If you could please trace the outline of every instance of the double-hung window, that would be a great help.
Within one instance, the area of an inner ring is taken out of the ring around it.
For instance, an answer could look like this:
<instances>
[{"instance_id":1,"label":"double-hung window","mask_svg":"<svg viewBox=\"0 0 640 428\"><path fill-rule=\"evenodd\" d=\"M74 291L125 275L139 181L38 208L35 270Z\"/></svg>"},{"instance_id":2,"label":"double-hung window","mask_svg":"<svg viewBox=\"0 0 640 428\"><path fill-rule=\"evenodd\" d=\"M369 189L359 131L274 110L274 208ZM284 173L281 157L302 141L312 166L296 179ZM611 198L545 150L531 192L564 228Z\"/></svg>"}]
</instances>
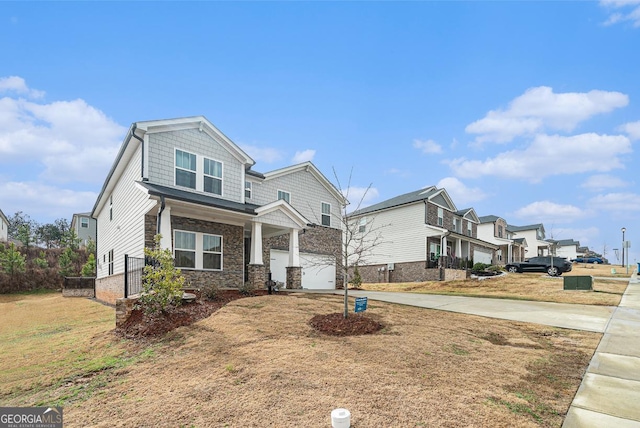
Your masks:
<instances>
[{"instance_id":1,"label":"double-hung window","mask_svg":"<svg viewBox=\"0 0 640 428\"><path fill-rule=\"evenodd\" d=\"M437 222L438 226L443 226L444 220L444 213L442 208L438 207L437 209L437 213L438 217Z\"/></svg>"},{"instance_id":2,"label":"double-hung window","mask_svg":"<svg viewBox=\"0 0 640 428\"><path fill-rule=\"evenodd\" d=\"M196 233L192 232L175 231L175 239L174 243L175 255L175 266L182 268L196 268Z\"/></svg>"},{"instance_id":3,"label":"double-hung window","mask_svg":"<svg viewBox=\"0 0 640 428\"><path fill-rule=\"evenodd\" d=\"M175 185L185 187L196 189L196 155L182 150L176 149L175 156Z\"/></svg>"},{"instance_id":4,"label":"double-hung window","mask_svg":"<svg viewBox=\"0 0 640 428\"><path fill-rule=\"evenodd\" d=\"M331 204L322 202L321 205L321 224L324 226L331 226Z\"/></svg>"},{"instance_id":5,"label":"double-hung window","mask_svg":"<svg viewBox=\"0 0 640 428\"><path fill-rule=\"evenodd\" d=\"M359 233L363 233L366 231L366 227L367 221L366 217L360 218L358 231Z\"/></svg>"},{"instance_id":6,"label":"double-hung window","mask_svg":"<svg viewBox=\"0 0 640 428\"><path fill-rule=\"evenodd\" d=\"M503 237L503 226L499 225L498 226L498 237L501 238Z\"/></svg>"},{"instance_id":7,"label":"double-hung window","mask_svg":"<svg viewBox=\"0 0 640 428\"><path fill-rule=\"evenodd\" d=\"M222 236L203 234L203 269L220 270L222 269Z\"/></svg>"},{"instance_id":8,"label":"double-hung window","mask_svg":"<svg viewBox=\"0 0 640 428\"><path fill-rule=\"evenodd\" d=\"M252 195L252 182L250 181L245 181L245 199L251 199Z\"/></svg>"},{"instance_id":9,"label":"double-hung window","mask_svg":"<svg viewBox=\"0 0 640 428\"><path fill-rule=\"evenodd\" d=\"M108 252L108 275L113 275L114 273L114 251L113 249Z\"/></svg>"},{"instance_id":10,"label":"double-hung window","mask_svg":"<svg viewBox=\"0 0 640 428\"><path fill-rule=\"evenodd\" d=\"M467 236L471 237L472 235L472 224L469 220L467 223Z\"/></svg>"},{"instance_id":11,"label":"double-hung window","mask_svg":"<svg viewBox=\"0 0 640 428\"><path fill-rule=\"evenodd\" d=\"M88 228L89 226L89 219L87 218L81 218L81 228Z\"/></svg>"},{"instance_id":12,"label":"double-hung window","mask_svg":"<svg viewBox=\"0 0 640 428\"><path fill-rule=\"evenodd\" d=\"M206 158L204 158L204 191L210 193L218 195L222 195L222 163L217 161Z\"/></svg>"},{"instance_id":13,"label":"double-hung window","mask_svg":"<svg viewBox=\"0 0 640 428\"><path fill-rule=\"evenodd\" d=\"M284 200L288 203L290 203L291 196L289 192L278 190L277 193L277 199L280 200L280 199Z\"/></svg>"}]
</instances>

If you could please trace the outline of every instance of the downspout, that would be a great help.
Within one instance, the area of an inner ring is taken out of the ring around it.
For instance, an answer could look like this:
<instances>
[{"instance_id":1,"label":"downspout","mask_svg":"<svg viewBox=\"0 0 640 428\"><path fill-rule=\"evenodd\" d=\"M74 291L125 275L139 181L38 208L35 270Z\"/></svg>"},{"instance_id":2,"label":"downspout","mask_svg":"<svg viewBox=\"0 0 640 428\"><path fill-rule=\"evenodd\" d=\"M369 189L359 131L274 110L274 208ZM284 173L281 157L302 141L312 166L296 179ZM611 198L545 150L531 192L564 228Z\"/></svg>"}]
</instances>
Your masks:
<instances>
[{"instance_id":1,"label":"downspout","mask_svg":"<svg viewBox=\"0 0 640 428\"><path fill-rule=\"evenodd\" d=\"M145 179L144 172L144 151L145 153L144 146L144 140L136 135L135 131L137 128L137 124L133 122L132 129L132 136L141 142L142 149L141 152L141 176L143 181L148 181Z\"/></svg>"},{"instance_id":2,"label":"downspout","mask_svg":"<svg viewBox=\"0 0 640 428\"><path fill-rule=\"evenodd\" d=\"M162 194L160 197L161 204L157 216L157 234L160 234L161 230L161 215L165 208L165 198Z\"/></svg>"}]
</instances>

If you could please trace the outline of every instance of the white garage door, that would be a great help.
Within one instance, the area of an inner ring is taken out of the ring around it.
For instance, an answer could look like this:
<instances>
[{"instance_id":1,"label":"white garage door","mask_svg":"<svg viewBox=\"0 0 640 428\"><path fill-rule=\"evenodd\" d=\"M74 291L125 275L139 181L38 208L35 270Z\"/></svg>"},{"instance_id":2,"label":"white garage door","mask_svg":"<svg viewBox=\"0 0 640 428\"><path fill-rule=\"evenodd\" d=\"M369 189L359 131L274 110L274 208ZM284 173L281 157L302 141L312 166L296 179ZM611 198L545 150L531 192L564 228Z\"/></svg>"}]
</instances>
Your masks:
<instances>
[{"instance_id":1,"label":"white garage door","mask_svg":"<svg viewBox=\"0 0 640 428\"><path fill-rule=\"evenodd\" d=\"M334 257L305 253L300 253L300 261L302 269L302 287L308 289L335 289L335 282L336 266ZM287 251L275 250L271 250L270 257L270 263L273 281L286 282L286 267L288 266L289 256Z\"/></svg>"},{"instance_id":2,"label":"white garage door","mask_svg":"<svg viewBox=\"0 0 640 428\"><path fill-rule=\"evenodd\" d=\"M473 262L476 263L492 264L492 253L488 251L484 250L475 249L474 251L474 255Z\"/></svg>"}]
</instances>

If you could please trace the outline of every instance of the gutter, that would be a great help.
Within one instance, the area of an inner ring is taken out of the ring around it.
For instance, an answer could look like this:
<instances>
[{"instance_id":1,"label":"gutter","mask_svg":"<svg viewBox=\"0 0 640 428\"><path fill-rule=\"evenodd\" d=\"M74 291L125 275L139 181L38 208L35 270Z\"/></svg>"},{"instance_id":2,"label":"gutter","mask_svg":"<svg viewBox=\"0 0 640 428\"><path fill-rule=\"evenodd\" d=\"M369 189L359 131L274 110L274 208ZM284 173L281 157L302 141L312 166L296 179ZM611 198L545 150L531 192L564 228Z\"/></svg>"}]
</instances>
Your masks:
<instances>
[{"instance_id":1,"label":"gutter","mask_svg":"<svg viewBox=\"0 0 640 428\"><path fill-rule=\"evenodd\" d=\"M160 208L157 215L157 234L161 234L161 216L165 208L165 197L162 195L160 195L160 199L161 203Z\"/></svg>"},{"instance_id":2,"label":"gutter","mask_svg":"<svg viewBox=\"0 0 640 428\"><path fill-rule=\"evenodd\" d=\"M142 149L141 152L141 173L142 181L148 181L148 178L145 177L144 172L144 152L145 154L144 145L144 140L135 134L135 132L137 128L137 124L135 121L132 125L131 133L133 137L141 142Z\"/></svg>"}]
</instances>

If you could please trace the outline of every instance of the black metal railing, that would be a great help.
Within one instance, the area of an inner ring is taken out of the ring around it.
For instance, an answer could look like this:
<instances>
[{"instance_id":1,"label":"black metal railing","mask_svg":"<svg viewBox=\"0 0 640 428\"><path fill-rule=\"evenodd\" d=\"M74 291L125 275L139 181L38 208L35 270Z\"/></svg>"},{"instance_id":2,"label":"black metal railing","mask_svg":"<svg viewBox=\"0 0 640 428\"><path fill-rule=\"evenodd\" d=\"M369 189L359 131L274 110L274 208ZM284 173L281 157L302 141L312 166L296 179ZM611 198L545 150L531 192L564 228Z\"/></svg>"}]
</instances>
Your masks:
<instances>
[{"instance_id":1,"label":"black metal railing","mask_svg":"<svg viewBox=\"0 0 640 428\"><path fill-rule=\"evenodd\" d=\"M124 298L128 297L132 295L140 294L142 291L142 283L144 268L146 262L144 258L131 257L125 254L125 269L124 282L125 280L124 289Z\"/></svg>"}]
</instances>

